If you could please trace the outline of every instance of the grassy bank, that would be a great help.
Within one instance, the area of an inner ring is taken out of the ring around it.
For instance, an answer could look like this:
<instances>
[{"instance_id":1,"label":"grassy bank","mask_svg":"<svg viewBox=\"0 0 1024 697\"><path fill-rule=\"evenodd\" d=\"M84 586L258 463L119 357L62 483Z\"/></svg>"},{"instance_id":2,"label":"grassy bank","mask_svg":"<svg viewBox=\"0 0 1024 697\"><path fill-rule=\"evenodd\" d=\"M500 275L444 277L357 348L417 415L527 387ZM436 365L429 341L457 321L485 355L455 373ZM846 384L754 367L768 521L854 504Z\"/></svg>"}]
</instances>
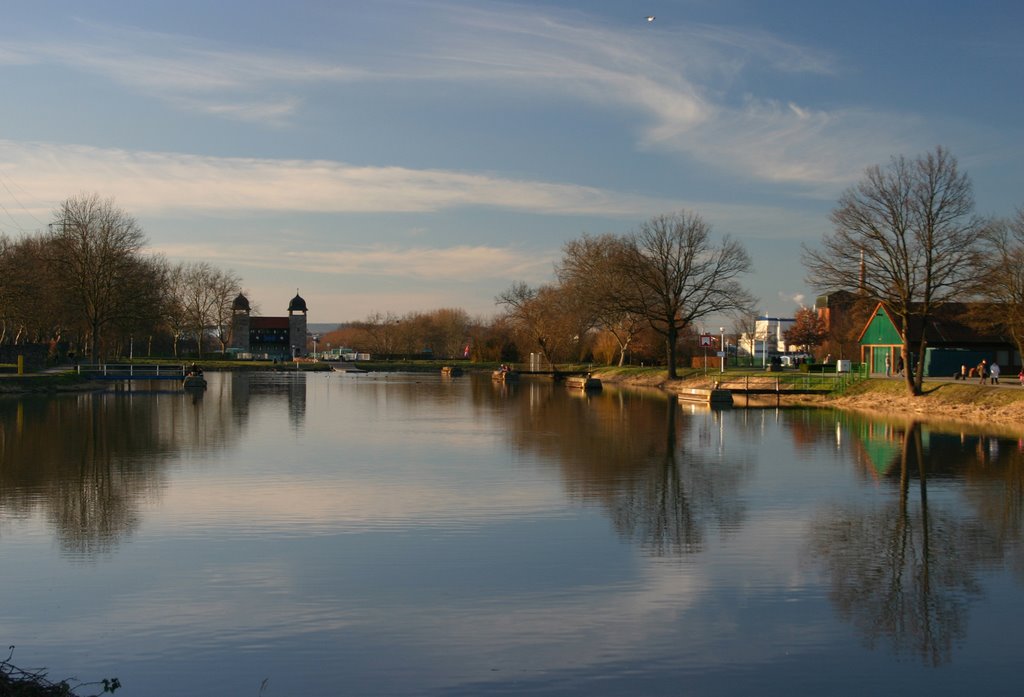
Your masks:
<instances>
[{"instance_id":1,"label":"grassy bank","mask_svg":"<svg viewBox=\"0 0 1024 697\"><path fill-rule=\"evenodd\" d=\"M1014 384L994 386L936 380L925 381L923 395L915 397L910 396L903 381L891 379L866 379L855 383L841 393L825 396L782 398L782 406L839 408L907 418L969 424L973 427L996 429L1002 432L1024 435L1024 389ZM696 370L682 371L680 380L667 381L665 368L625 367L593 370L594 375L606 383L659 388L672 393L691 387L707 387L714 376ZM744 373L729 371L725 374L731 378Z\"/></svg>"}]
</instances>

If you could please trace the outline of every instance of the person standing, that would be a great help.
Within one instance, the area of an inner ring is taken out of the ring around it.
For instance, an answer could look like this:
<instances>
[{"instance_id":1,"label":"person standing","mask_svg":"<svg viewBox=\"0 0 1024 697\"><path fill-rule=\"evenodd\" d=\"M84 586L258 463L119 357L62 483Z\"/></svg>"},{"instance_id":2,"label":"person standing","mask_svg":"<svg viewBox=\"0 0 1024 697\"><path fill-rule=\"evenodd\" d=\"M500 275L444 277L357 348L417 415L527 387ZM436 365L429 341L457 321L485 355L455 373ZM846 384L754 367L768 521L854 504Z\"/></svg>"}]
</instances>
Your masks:
<instances>
[{"instance_id":1,"label":"person standing","mask_svg":"<svg viewBox=\"0 0 1024 697\"><path fill-rule=\"evenodd\" d=\"M889 354L887 353L884 360L885 374L886 377L890 377L891 373L891 359Z\"/></svg>"},{"instance_id":2,"label":"person standing","mask_svg":"<svg viewBox=\"0 0 1024 697\"><path fill-rule=\"evenodd\" d=\"M991 384L999 384L1000 368L997 362L993 361L989 369L989 372L991 380Z\"/></svg>"},{"instance_id":3,"label":"person standing","mask_svg":"<svg viewBox=\"0 0 1024 697\"><path fill-rule=\"evenodd\" d=\"M977 373L979 377L979 384L985 384L988 375L987 364L987 360L982 358L982 361L978 364L977 369Z\"/></svg>"}]
</instances>

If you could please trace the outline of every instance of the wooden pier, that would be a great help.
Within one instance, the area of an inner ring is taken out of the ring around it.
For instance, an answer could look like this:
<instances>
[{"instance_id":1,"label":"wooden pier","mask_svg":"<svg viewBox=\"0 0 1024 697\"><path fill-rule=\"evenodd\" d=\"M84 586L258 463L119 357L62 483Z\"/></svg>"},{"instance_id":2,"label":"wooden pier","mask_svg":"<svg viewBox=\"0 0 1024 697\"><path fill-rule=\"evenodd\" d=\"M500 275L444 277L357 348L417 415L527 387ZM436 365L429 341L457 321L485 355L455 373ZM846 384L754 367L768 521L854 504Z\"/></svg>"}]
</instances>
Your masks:
<instances>
[{"instance_id":1,"label":"wooden pier","mask_svg":"<svg viewBox=\"0 0 1024 697\"><path fill-rule=\"evenodd\" d=\"M104 380L182 380L189 374L189 369L186 365L152 364L79 364L76 369L78 374L91 379Z\"/></svg>"},{"instance_id":2,"label":"wooden pier","mask_svg":"<svg viewBox=\"0 0 1024 697\"><path fill-rule=\"evenodd\" d=\"M711 388L688 388L679 392L678 399L680 402L691 403L698 403L707 404L714 407L727 407L733 405L733 397L731 391L727 389Z\"/></svg>"},{"instance_id":3,"label":"wooden pier","mask_svg":"<svg viewBox=\"0 0 1024 697\"><path fill-rule=\"evenodd\" d=\"M684 402L700 402L711 403L711 393L727 393L728 397L716 394L716 399L722 404L733 404L735 397L744 396L744 405L749 405L751 396L760 397L775 397L775 404L780 405L782 396L799 396L816 395L823 396L831 393L846 383L831 377L801 375L787 377L767 376L745 376L714 381L712 387L704 389L692 388L679 394L679 401Z\"/></svg>"}]
</instances>

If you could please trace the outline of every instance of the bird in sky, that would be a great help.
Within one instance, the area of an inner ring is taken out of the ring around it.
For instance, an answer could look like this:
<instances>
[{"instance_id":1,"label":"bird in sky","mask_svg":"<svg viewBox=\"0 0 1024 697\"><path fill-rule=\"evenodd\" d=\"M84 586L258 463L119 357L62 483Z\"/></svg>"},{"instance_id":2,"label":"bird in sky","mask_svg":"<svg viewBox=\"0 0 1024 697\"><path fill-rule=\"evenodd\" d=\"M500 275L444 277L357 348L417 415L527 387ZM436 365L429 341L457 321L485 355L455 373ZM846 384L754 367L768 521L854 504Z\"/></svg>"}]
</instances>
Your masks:
<instances>
[{"instance_id":1,"label":"bird in sky","mask_svg":"<svg viewBox=\"0 0 1024 697\"><path fill-rule=\"evenodd\" d=\"M650 15L645 17L646 21L649 23L654 21L656 17L654 15Z\"/></svg>"}]
</instances>

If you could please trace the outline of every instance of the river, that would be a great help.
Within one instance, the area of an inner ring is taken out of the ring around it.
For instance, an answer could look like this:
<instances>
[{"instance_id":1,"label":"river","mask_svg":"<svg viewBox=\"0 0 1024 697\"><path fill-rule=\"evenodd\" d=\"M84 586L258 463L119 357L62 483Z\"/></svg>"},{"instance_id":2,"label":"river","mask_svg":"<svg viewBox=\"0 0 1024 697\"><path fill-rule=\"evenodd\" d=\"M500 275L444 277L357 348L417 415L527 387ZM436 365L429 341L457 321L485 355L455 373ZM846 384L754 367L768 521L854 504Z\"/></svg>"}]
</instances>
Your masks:
<instances>
[{"instance_id":1,"label":"river","mask_svg":"<svg viewBox=\"0 0 1024 697\"><path fill-rule=\"evenodd\" d=\"M860 695L870 692L942 695L1018 693L1020 648L1016 642L1024 616L1024 442L821 410L738 409L715 411L679 405L661 393L610 389L589 396L539 381L501 387L476 374L453 379L417 374L212 373L208 391L199 398L155 384L104 393L0 398L0 640L15 646L13 664L47 668L50 678L120 678L119 695L265 695Z\"/></svg>"}]
</instances>

